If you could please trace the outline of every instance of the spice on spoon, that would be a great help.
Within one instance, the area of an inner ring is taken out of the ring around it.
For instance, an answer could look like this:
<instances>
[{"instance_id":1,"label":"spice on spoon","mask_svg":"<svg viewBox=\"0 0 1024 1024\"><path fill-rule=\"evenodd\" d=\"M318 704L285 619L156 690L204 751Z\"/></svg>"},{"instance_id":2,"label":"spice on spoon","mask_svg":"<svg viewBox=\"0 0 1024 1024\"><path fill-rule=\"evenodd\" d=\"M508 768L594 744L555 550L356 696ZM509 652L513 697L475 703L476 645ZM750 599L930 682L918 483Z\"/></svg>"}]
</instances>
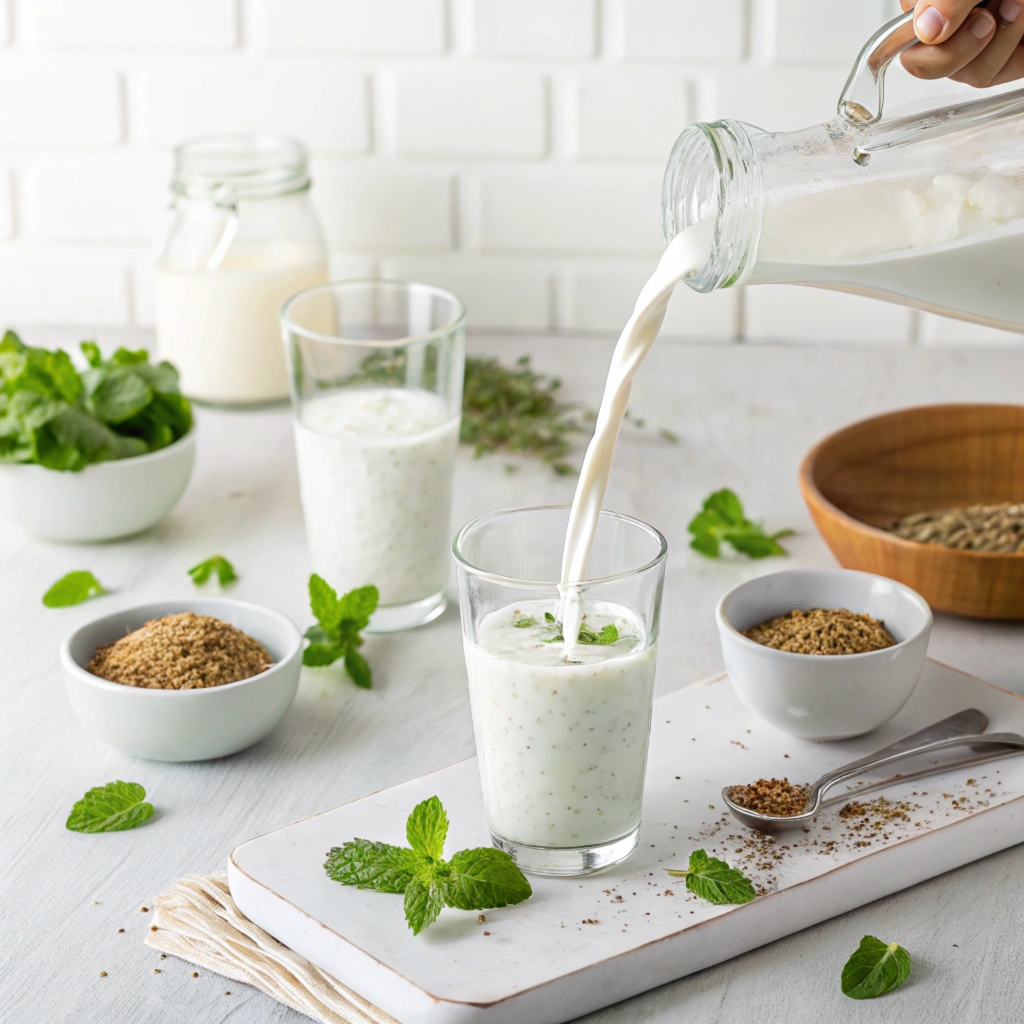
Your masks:
<instances>
[{"instance_id":1,"label":"spice on spoon","mask_svg":"<svg viewBox=\"0 0 1024 1024\"><path fill-rule=\"evenodd\" d=\"M766 779L762 778L748 785L735 786L730 789L729 796L734 803L748 810L761 814L790 817L799 814L805 809L809 798L809 787L805 785L791 784L787 778L780 779Z\"/></svg>"},{"instance_id":2,"label":"spice on spoon","mask_svg":"<svg viewBox=\"0 0 1024 1024\"><path fill-rule=\"evenodd\" d=\"M743 631L745 637L765 646L786 652L811 655L840 655L864 653L894 646L897 642L885 627L883 622L866 614L854 613L844 609L813 608L809 610L796 610L769 619Z\"/></svg>"},{"instance_id":3,"label":"spice on spoon","mask_svg":"<svg viewBox=\"0 0 1024 1024\"><path fill-rule=\"evenodd\" d=\"M272 659L262 644L230 624L212 617L186 612L150 621L137 630L112 643L99 647L87 667L88 671L107 680L135 687L155 689L193 689L214 687L250 678L272 666Z\"/></svg>"}]
</instances>

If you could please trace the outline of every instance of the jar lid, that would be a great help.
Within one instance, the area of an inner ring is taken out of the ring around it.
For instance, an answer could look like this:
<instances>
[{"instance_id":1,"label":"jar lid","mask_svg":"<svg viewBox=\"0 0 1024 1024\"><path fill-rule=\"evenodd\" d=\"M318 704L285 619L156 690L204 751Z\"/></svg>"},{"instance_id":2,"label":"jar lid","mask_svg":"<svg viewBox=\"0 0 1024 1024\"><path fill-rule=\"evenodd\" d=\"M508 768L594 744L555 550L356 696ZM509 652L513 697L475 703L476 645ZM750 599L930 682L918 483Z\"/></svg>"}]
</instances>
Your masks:
<instances>
[{"instance_id":1,"label":"jar lid","mask_svg":"<svg viewBox=\"0 0 1024 1024\"><path fill-rule=\"evenodd\" d=\"M230 204L238 200L269 199L301 191L310 186L306 147L296 140L268 135L225 134L200 137L180 143L174 150L174 168L171 184L172 191L177 195L193 199L208 199L218 203Z\"/></svg>"}]
</instances>

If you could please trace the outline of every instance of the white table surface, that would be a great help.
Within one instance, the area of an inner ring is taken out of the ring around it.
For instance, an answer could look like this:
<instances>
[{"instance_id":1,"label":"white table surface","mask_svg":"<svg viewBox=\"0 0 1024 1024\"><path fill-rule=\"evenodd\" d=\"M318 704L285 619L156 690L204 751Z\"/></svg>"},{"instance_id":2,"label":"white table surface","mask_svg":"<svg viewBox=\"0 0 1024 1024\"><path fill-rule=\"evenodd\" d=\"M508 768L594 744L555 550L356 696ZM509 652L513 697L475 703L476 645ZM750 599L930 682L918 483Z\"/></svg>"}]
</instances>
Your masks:
<instances>
[{"instance_id":1,"label":"white table surface","mask_svg":"<svg viewBox=\"0 0 1024 1024\"><path fill-rule=\"evenodd\" d=\"M241 578L230 594L278 608L304 627L310 623L305 591L308 572L287 410L242 414L199 412L199 455L195 476L178 509L148 534L120 543L72 547L33 541L12 527L0 527L0 855L0 1018L13 1024L295 1022L305 1019L256 991L168 958L142 946L151 919L138 909L183 873L219 871L233 846L281 825L434 769L474 752L456 606L424 630L367 641L376 686L361 692L335 670L306 671L295 704L277 731L250 750L220 761L178 766L132 759L95 742L76 725L64 696L56 652L62 635L87 619L121 606L194 593L185 569L215 552L231 558ZM651 426L623 435L606 506L650 520L669 537L670 558L657 686L664 693L722 669L711 611L720 593L742 579L783 567L833 565L800 500L795 476L800 457L822 434L861 416L906 405L945 400L1020 401L1024 351L662 345L651 354L635 388L632 409ZM588 1024L715 1022L1005 1022L1021 1020L1024 849L1017 847L587 1018ZM687 549L686 524L706 492L732 486L769 527L794 526L790 559L706 561ZM456 474L455 525L492 508L570 500L574 480L528 461L510 475L501 456L475 461L464 451ZM971 622L938 615L931 648L932 656L1024 694L1024 625ZM612 343L604 340L476 338L472 348L513 358L530 351L538 368L562 375L568 396L596 405ZM65 831L65 815L85 790L115 778L141 782L158 810L155 819L138 831L92 836ZM839 993L840 968L866 932L904 944L914 955L914 973L902 990L866 1006ZM53 579L77 568L93 570L114 594L72 609L45 610L39 599ZM662 425L681 435L677 446L656 437ZM46 342L77 340L76 333L50 333Z\"/></svg>"}]
</instances>

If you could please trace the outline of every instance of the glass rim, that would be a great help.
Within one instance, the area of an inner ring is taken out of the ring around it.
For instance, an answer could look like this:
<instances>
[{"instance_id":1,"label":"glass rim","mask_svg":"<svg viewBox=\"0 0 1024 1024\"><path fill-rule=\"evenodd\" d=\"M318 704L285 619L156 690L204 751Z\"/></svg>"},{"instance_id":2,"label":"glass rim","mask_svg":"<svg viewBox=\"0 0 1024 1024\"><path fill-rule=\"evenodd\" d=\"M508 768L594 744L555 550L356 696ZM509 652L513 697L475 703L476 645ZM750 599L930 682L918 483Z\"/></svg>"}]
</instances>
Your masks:
<instances>
[{"instance_id":1,"label":"glass rim","mask_svg":"<svg viewBox=\"0 0 1024 1024\"><path fill-rule=\"evenodd\" d=\"M242 200L275 198L303 191L310 187L307 150L299 140L270 133L227 132L200 135L185 140L174 147L171 187L175 194L184 198L211 198L222 205ZM251 166L246 167L247 158Z\"/></svg>"},{"instance_id":2,"label":"glass rim","mask_svg":"<svg viewBox=\"0 0 1024 1024\"><path fill-rule=\"evenodd\" d=\"M525 580L506 576L483 569L470 562L460 550L460 545L469 533L499 519L530 512L571 510L570 505L542 505L498 510L477 516L458 531L452 543L452 552L457 565L469 573L481 579L507 586L529 589L560 586L559 581L545 581ZM657 542L659 549L654 558L636 568L606 576L584 580L572 585L578 586L607 585L641 575L662 563L667 559L668 547L667 540L658 529L634 517L625 514L602 509L598 517L616 520L638 528Z\"/></svg>"},{"instance_id":3,"label":"glass rim","mask_svg":"<svg viewBox=\"0 0 1024 1024\"><path fill-rule=\"evenodd\" d=\"M394 278L354 278L330 281L306 287L293 295L283 304L279 315L282 329L310 340L337 345L351 345L372 348L391 348L431 342L462 329L465 325L467 316L466 305L460 297L451 291L426 283ZM321 293L382 286L396 290L422 289L453 304L457 314L450 322L427 333L391 339L367 339L322 333L295 324L290 312L294 304L305 297L314 293Z\"/></svg>"}]
</instances>

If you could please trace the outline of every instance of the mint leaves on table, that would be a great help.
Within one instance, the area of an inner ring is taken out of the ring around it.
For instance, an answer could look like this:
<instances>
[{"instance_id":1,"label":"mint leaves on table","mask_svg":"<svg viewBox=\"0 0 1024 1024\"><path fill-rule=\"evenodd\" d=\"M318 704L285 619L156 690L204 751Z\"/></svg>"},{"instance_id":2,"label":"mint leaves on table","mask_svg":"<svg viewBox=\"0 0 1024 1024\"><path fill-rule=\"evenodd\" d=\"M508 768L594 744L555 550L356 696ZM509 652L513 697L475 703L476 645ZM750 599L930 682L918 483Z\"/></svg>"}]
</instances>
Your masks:
<instances>
[{"instance_id":1,"label":"mint leaves on table","mask_svg":"<svg viewBox=\"0 0 1024 1024\"><path fill-rule=\"evenodd\" d=\"M153 805L144 801L147 791L138 783L127 783L119 780L90 790L75 804L66 822L66 829L74 831L92 833L121 831L139 827L155 813Z\"/></svg>"},{"instance_id":2,"label":"mint leaves on table","mask_svg":"<svg viewBox=\"0 0 1024 1024\"><path fill-rule=\"evenodd\" d=\"M216 555L203 561L189 569L188 573L194 583L198 586L205 583L216 573L220 586L224 587L236 581L238 577L231 563L224 556Z\"/></svg>"},{"instance_id":3,"label":"mint leaves on table","mask_svg":"<svg viewBox=\"0 0 1024 1024\"><path fill-rule=\"evenodd\" d=\"M707 855L703 849L697 849L690 854L688 869L682 870L666 869L669 876L685 878L686 889L713 904L742 904L754 900L756 895L753 885L739 870L731 868L726 862Z\"/></svg>"},{"instance_id":4,"label":"mint leaves on table","mask_svg":"<svg viewBox=\"0 0 1024 1024\"><path fill-rule=\"evenodd\" d=\"M67 352L26 346L14 332L8 330L0 343L0 463L29 463L60 471L79 471L88 464L140 455L167 446L187 433L192 423L190 403L179 394L177 372L170 363L150 364L146 350L131 351L121 348L105 361L94 341L80 344L88 366L79 373Z\"/></svg>"},{"instance_id":5,"label":"mint leaves on table","mask_svg":"<svg viewBox=\"0 0 1024 1024\"><path fill-rule=\"evenodd\" d=\"M869 935L863 937L858 948L852 955L842 970L841 987L844 994L855 999L874 998L885 994L901 985L911 973L911 962L909 953L896 942L885 943Z\"/></svg>"},{"instance_id":6,"label":"mint leaves on table","mask_svg":"<svg viewBox=\"0 0 1024 1024\"><path fill-rule=\"evenodd\" d=\"M364 640L359 634L367 625L378 604L379 596L376 586L366 586L352 590L340 598L325 580L315 573L308 579L311 610L318 623L306 631L305 637L311 641L303 653L303 664L312 667L324 667L343 657L347 672L357 686L368 689L372 687L372 672L364 657L358 651Z\"/></svg>"},{"instance_id":7,"label":"mint leaves on table","mask_svg":"<svg viewBox=\"0 0 1024 1024\"><path fill-rule=\"evenodd\" d=\"M379 892L404 895L405 920L415 936L435 921L444 906L464 910L486 910L520 903L532 895L531 885L508 854L490 846L460 851L445 862L443 855L448 829L448 819L440 800L434 796L415 806L407 821L406 836L409 847L400 847L358 838L330 851L323 867L330 878L341 883Z\"/></svg>"},{"instance_id":8,"label":"mint leaves on table","mask_svg":"<svg viewBox=\"0 0 1024 1024\"><path fill-rule=\"evenodd\" d=\"M709 558L719 558L721 551L721 544L726 541L737 551L752 558L760 558L775 555L787 555L786 550L778 543L779 539L793 534L792 530L784 529L768 535L760 525L746 518L742 502L734 492L728 489L721 489L711 494L703 503L702 509L691 521L688 528L692 536L690 547Z\"/></svg>"},{"instance_id":9,"label":"mint leaves on table","mask_svg":"<svg viewBox=\"0 0 1024 1024\"><path fill-rule=\"evenodd\" d=\"M92 572L81 570L70 572L53 584L43 596L42 603L49 608L58 608L76 605L94 597L108 593Z\"/></svg>"}]
</instances>

